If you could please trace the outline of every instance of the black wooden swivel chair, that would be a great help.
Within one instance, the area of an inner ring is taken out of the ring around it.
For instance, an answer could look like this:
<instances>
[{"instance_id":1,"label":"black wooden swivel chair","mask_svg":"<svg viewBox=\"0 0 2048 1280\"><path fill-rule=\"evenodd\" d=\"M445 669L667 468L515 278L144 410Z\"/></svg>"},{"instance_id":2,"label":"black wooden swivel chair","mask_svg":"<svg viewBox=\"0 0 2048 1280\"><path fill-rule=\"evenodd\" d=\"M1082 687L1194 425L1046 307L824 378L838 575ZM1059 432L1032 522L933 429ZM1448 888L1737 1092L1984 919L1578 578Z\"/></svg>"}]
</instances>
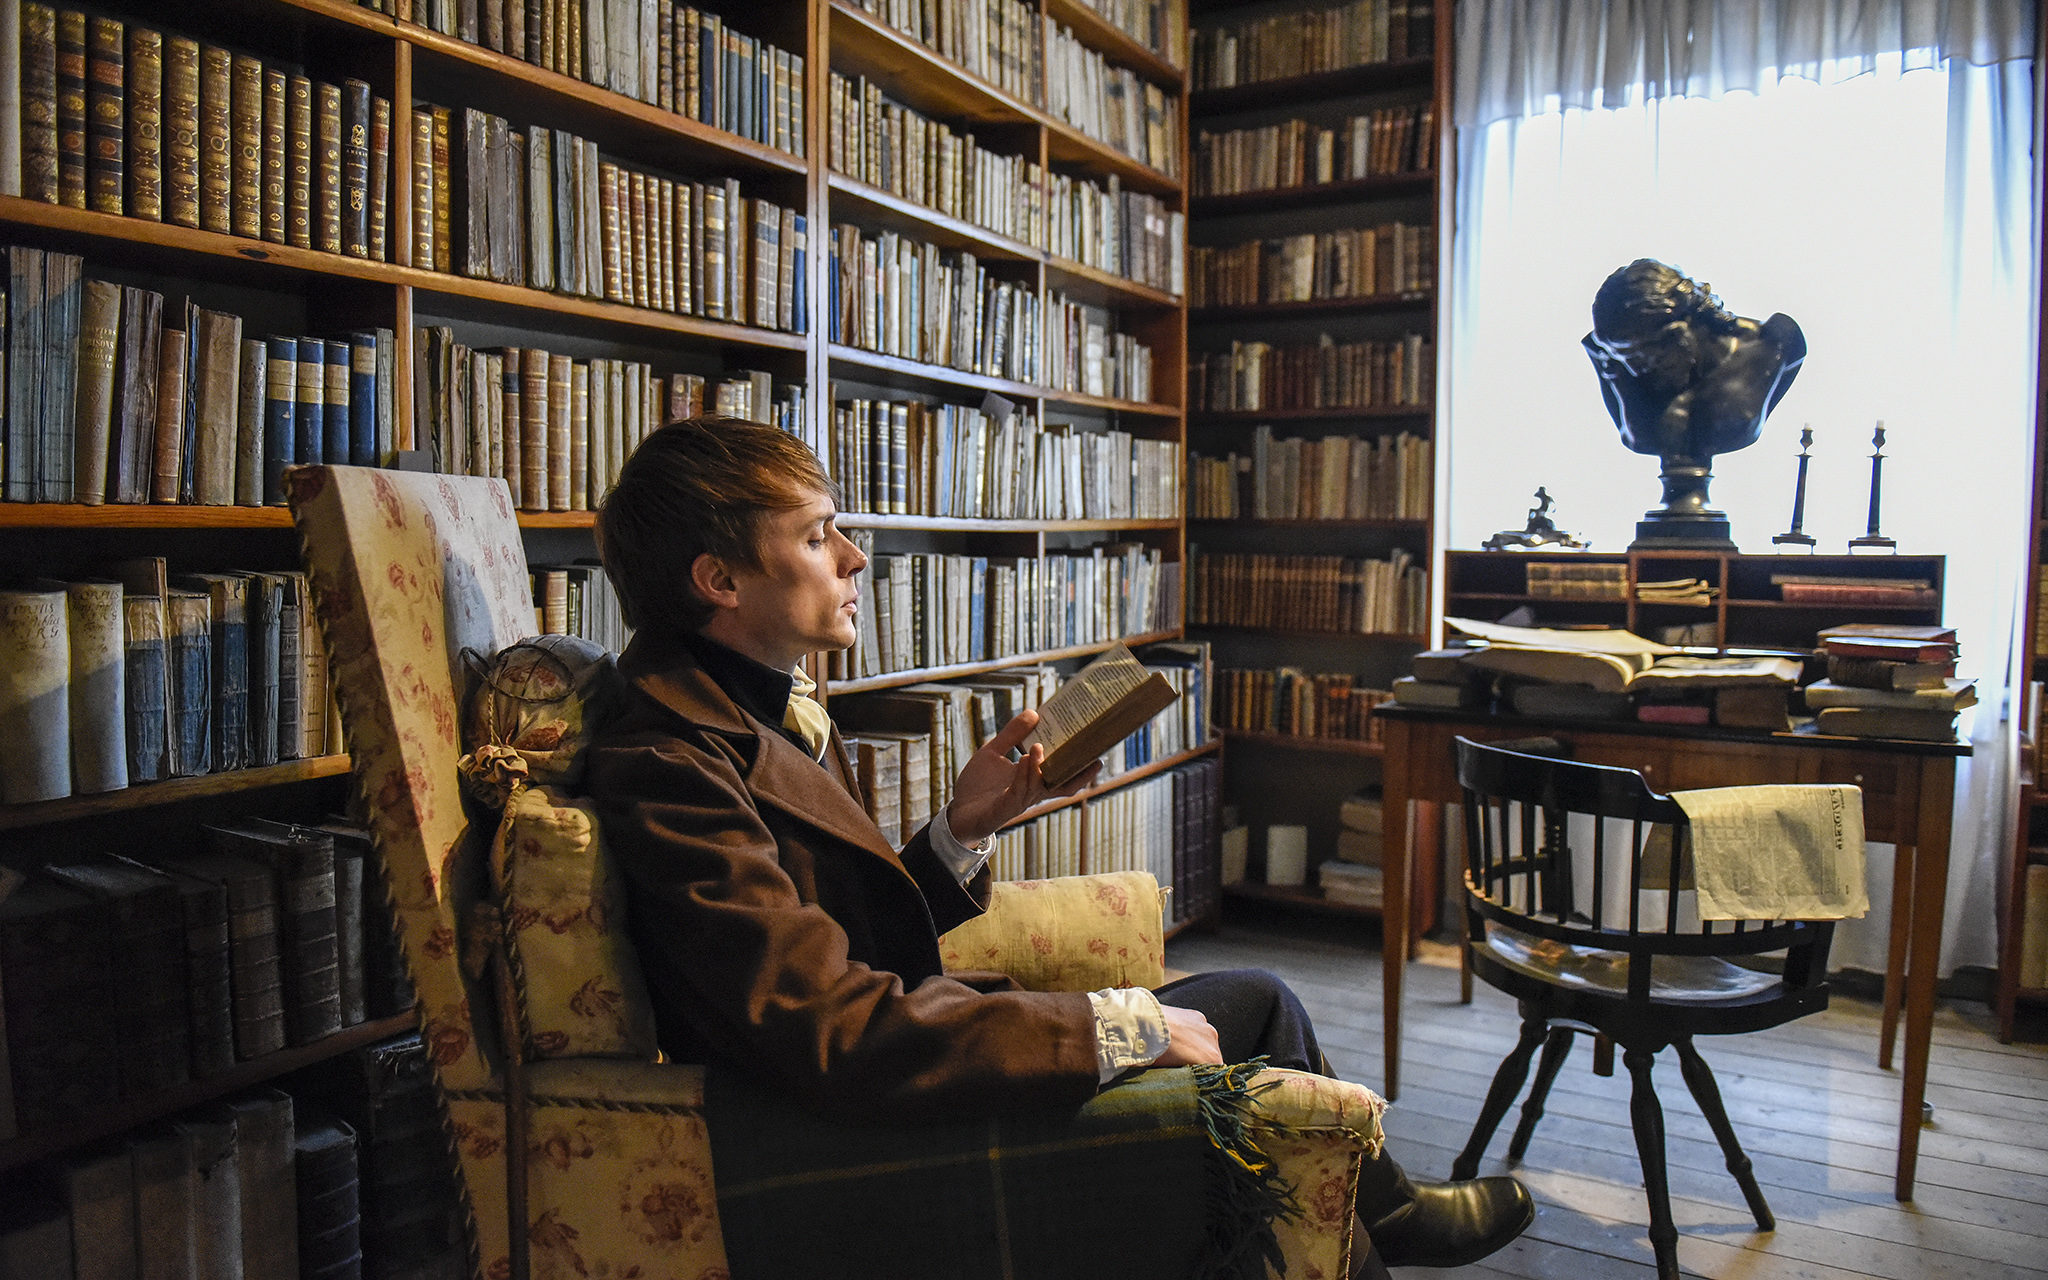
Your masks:
<instances>
[{"instance_id":1,"label":"black wooden swivel chair","mask_svg":"<svg viewBox=\"0 0 2048 1280\"><path fill-rule=\"evenodd\" d=\"M1749 921L1701 925L1690 911L1691 892L1668 893L1691 837L1685 814L1676 801L1652 791L1638 771L1561 760L1556 742L1540 741L1493 746L1456 740L1456 771L1465 796L1467 957L1473 973L1517 1000L1523 1022L1519 1042L1500 1066L1452 1177L1472 1177L1499 1122L1521 1089L1538 1046L1544 1051L1508 1153L1511 1162L1523 1156L1546 1095L1579 1030L1604 1035L1621 1046L1632 1083L1631 1112L1649 1207L1649 1233L1660 1279L1679 1276L1665 1164L1662 1112L1651 1081L1655 1057L1666 1046L1677 1047L1683 1078L1709 1124L1761 1230L1774 1230L1774 1219L1727 1117L1712 1073L1693 1045L1694 1036L1742 1033L1772 1027L1827 1007L1826 963L1832 922ZM1782 973L1745 967L1737 959L1783 950ZM1570 839L1591 843L1574 858Z\"/></svg>"}]
</instances>

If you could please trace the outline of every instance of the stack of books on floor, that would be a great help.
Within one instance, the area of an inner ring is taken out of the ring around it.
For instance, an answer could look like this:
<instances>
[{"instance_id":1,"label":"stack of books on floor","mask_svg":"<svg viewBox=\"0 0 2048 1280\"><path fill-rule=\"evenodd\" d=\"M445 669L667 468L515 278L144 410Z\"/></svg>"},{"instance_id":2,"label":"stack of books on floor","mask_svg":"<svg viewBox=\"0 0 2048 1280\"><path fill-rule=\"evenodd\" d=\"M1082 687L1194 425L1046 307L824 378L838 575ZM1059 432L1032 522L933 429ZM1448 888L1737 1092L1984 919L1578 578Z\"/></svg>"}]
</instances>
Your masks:
<instances>
[{"instance_id":1,"label":"stack of books on floor","mask_svg":"<svg viewBox=\"0 0 2048 1280\"><path fill-rule=\"evenodd\" d=\"M1381 832L1382 810L1380 796L1369 791L1348 796L1339 809L1340 826L1335 843L1335 857L1317 865L1318 882L1326 900L1347 905L1377 907L1382 904Z\"/></svg>"},{"instance_id":2,"label":"stack of books on floor","mask_svg":"<svg viewBox=\"0 0 2048 1280\"><path fill-rule=\"evenodd\" d=\"M1878 624L1849 624L1821 632L1818 639L1827 663L1827 676L1805 690L1806 706L1816 713L1816 730L1831 735L1949 741L1955 737L1957 714L1977 702L1974 680L1955 678L1957 647L1955 630L1943 627Z\"/></svg>"}]
</instances>

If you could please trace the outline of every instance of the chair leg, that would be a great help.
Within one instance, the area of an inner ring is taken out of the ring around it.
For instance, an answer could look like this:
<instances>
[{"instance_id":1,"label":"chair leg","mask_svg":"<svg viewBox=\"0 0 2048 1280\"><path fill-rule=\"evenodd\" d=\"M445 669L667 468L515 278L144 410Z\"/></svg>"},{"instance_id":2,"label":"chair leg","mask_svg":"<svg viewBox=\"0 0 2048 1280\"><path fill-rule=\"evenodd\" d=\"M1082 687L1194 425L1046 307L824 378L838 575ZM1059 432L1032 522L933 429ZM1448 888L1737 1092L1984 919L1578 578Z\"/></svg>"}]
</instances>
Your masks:
<instances>
[{"instance_id":1,"label":"chair leg","mask_svg":"<svg viewBox=\"0 0 2048 1280\"><path fill-rule=\"evenodd\" d=\"M1754 1176L1752 1162L1740 1145L1726 1112L1716 1081L1708 1065L1696 1049L1691 1038L1676 1042L1683 1076L1695 1100L1720 1143L1728 1169L1740 1186L1760 1231L1775 1230L1775 1219Z\"/></svg>"},{"instance_id":2,"label":"chair leg","mask_svg":"<svg viewBox=\"0 0 2048 1280\"><path fill-rule=\"evenodd\" d=\"M1545 1037L1547 1021L1531 1007L1524 1006L1523 1025L1518 1043L1500 1065L1467 1143L1452 1165L1452 1180L1465 1180L1475 1176L1481 1159L1499 1123L1510 1107L1526 1079L1531 1058Z\"/></svg>"},{"instance_id":3,"label":"chair leg","mask_svg":"<svg viewBox=\"0 0 2048 1280\"><path fill-rule=\"evenodd\" d=\"M1659 1280L1680 1280L1676 1254L1677 1231L1671 1214L1665 1156L1665 1135L1661 1110L1652 1081L1655 1053L1639 1048L1625 1048L1623 1059L1632 1079L1631 1112L1649 1210L1649 1239L1652 1244Z\"/></svg>"},{"instance_id":4,"label":"chair leg","mask_svg":"<svg viewBox=\"0 0 2048 1280\"><path fill-rule=\"evenodd\" d=\"M1575 1036L1573 1028L1560 1026L1550 1029L1538 1062L1535 1078L1508 1151L1509 1163L1518 1162L1523 1156L1537 1124L1544 1113L1544 1105L1549 1089L1570 1052Z\"/></svg>"}]
</instances>

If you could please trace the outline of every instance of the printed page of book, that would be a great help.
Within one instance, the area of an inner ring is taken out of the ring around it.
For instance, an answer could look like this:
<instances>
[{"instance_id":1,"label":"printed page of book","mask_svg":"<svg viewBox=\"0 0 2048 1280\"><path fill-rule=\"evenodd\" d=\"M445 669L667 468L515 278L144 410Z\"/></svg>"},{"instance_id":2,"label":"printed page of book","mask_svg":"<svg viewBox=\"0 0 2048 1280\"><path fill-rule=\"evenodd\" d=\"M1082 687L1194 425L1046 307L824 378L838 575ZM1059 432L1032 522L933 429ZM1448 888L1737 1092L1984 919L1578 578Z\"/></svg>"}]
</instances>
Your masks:
<instances>
[{"instance_id":1,"label":"printed page of book","mask_svg":"<svg viewBox=\"0 0 2048 1280\"><path fill-rule=\"evenodd\" d=\"M1491 642L1538 648L1556 648L1619 655L1666 655L1681 652L1678 648L1653 641L1621 629L1564 630L1549 628L1520 627L1457 617L1446 617L1446 624L1468 635Z\"/></svg>"}]
</instances>

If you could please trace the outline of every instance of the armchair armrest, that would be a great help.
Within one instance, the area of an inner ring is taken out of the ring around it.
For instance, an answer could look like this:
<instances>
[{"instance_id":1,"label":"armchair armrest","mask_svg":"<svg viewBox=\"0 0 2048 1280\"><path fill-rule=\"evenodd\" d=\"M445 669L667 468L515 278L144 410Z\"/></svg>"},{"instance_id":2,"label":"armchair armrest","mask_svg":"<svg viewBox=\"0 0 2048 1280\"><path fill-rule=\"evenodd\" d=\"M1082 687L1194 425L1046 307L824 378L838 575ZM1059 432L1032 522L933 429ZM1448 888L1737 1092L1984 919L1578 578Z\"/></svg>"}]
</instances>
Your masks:
<instances>
[{"instance_id":1,"label":"armchair armrest","mask_svg":"<svg viewBox=\"0 0 2048 1280\"><path fill-rule=\"evenodd\" d=\"M1156 987L1164 982L1163 933L1164 895L1151 873L1133 871L994 884L989 911L941 937L941 958L946 970L995 970L1006 973L1027 989L1045 991L1087 991L1126 986Z\"/></svg>"}]
</instances>

